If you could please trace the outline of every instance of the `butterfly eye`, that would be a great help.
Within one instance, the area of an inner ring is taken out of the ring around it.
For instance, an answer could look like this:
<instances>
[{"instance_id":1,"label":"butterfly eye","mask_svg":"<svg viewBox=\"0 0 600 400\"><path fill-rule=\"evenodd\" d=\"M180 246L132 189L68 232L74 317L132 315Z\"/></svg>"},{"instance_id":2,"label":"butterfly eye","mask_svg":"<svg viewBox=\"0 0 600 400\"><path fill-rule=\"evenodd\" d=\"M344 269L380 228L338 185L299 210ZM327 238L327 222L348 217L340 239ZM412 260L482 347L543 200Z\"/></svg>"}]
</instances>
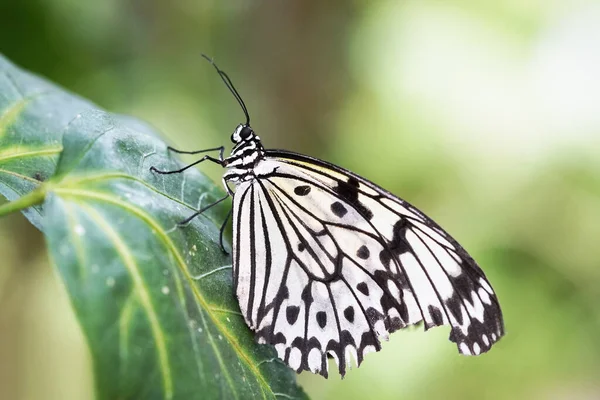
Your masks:
<instances>
[{"instance_id":1,"label":"butterfly eye","mask_svg":"<svg viewBox=\"0 0 600 400\"><path fill-rule=\"evenodd\" d=\"M250 137L252 133L252 129L250 127L246 126L244 126L240 131L239 135L242 140L244 140Z\"/></svg>"}]
</instances>

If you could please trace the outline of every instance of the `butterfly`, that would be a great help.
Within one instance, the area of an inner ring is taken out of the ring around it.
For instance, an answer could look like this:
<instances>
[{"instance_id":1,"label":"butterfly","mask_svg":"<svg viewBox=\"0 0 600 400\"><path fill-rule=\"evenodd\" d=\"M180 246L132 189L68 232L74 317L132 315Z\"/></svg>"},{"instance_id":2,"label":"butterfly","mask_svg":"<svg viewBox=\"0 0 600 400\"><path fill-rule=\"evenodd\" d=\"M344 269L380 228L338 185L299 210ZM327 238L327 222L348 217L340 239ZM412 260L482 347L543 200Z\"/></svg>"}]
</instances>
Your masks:
<instances>
[{"instance_id":1,"label":"butterfly","mask_svg":"<svg viewBox=\"0 0 600 400\"><path fill-rule=\"evenodd\" d=\"M247 121L237 127L231 136L234 145L229 157L224 158L224 146L192 152L169 149L178 153L195 154L218 150L218 158L207 155L182 169L172 171L150 170L163 174L179 173L204 161L215 162L228 170L222 175L226 196L199 210L181 223L186 224L194 217L231 196L234 204L221 229L221 248L223 231L230 216L233 224L233 282L240 309L247 324L255 333L258 342L273 345L282 361L298 372L308 371L328 377L328 357L334 358L342 378L353 363L359 366L367 353L381 350L381 340L387 340L390 333L421 322L426 330L436 326L451 325L450 340L456 344L461 355L477 355L486 352L504 335L503 317L498 300L483 271L468 253L436 223L412 205L373 183L341 167L307 156L283 150L266 150L250 125L250 117L244 102L227 75L210 58L203 56L212 64L243 110Z\"/></svg>"}]
</instances>

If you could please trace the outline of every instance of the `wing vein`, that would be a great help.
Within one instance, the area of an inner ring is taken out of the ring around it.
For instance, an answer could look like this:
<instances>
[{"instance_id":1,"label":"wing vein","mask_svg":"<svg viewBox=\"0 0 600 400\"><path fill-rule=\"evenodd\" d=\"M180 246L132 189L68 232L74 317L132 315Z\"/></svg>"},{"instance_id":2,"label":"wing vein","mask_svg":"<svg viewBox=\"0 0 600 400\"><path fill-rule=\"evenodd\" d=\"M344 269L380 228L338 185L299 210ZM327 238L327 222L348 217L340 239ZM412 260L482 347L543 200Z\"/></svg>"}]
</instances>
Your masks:
<instances>
[{"instance_id":1,"label":"wing vein","mask_svg":"<svg viewBox=\"0 0 600 400\"><path fill-rule=\"evenodd\" d=\"M271 252L271 248L269 236L269 230L267 225L261 198L259 196L259 207L261 215L261 219L262 231L264 235L265 239L265 251L266 255L265 266L265 271L262 295L258 310L257 317L256 326L259 327L262 320L264 316L265 303L267 292L268 285L271 272L272 256Z\"/></svg>"},{"instance_id":2,"label":"wing vein","mask_svg":"<svg viewBox=\"0 0 600 400\"><path fill-rule=\"evenodd\" d=\"M287 248L288 252L286 259L286 263L282 277L280 286L279 290L281 290L281 285L286 285L287 277L291 263L291 255L292 253L290 244L285 234L284 235L285 230L283 229L282 222L278 214L274 204L272 200L268 195L267 190L264 185L259 179L255 181L260 185L266 200L268 202L274 218L279 228ZM283 301L280 296L276 296L276 302L273 307L274 310L273 315L273 320L271 326L270 332L270 336L273 337L274 333L275 327L279 313L280 308Z\"/></svg>"},{"instance_id":3,"label":"wing vein","mask_svg":"<svg viewBox=\"0 0 600 400\"><path fill-rule=\"evenodd\" d=\"M250 197L250 228L254 233L250 235L250 259L251 263L250 268L250 286L248 303L247 318L248 321L252 321L255 292L256 282L255 283L256 275L256 237L255 214L255 206L254 185L252 185L250 189L251 190Z\"/></svg>"},{"instance_id":4,"label":"wing vein","mask_svg":"<svg viewBox=\"0 0 600 400\"><path fill-rule=\"evenodd\" d=\"M327 271L320 259L316 254L312 248L301 234L292 221L291 217L286 210L285 204L277 194L274 194L280 206L292 229L298 237L302 242L306 249L317 263L322 270L325 276L327 275ZM308 266L307 266L297 257L296 257L292 251L292 257L298 264L302 266L306 273L310 276L315 275L309 272ZM298 220L299 218L290 210Z\"/></svg>"},{"instance_id":5,"label":"wing vein","mask_svg":"<svg viewBox=\"0 0 600 400\"><path fill-rule=\"evenodd\" d=\"M402 263L394 254L389 245L388 242L378 229L374 226L372 222L366 218L354 204L349 203L328 187L320 183L317 183L301 177L292 176L289 178L300 180L313 185L326 192L336 198L343 201L348 206L354 209L373 230L377 234L378 240L387 252L388 251L399 270L401 270L405 277L407 277L406 281L413 295L418 307L423 321L425 321L425 314L417 293L414 288ZM348 229L352 229L356 231L365 232L343 224L338 224L327 221L328 222L322 222L326 225L340 226ZM274 175L280 176L285 174L279 173L272 173ZM298 205L296 201L292 199L288 196L294 203Z\"/></svg>"}]
</instances>

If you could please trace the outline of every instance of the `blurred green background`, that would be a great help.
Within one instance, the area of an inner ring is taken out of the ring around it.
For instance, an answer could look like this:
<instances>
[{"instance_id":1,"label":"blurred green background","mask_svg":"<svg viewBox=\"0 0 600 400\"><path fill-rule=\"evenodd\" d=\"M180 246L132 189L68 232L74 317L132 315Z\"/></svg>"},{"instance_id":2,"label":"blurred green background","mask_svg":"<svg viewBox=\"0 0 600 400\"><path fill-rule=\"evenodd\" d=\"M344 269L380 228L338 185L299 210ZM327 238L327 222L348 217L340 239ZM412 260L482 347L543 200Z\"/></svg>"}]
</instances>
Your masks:
<instances>
[{"instance_id":1,"label":"blurred green background","mask_svg":"<svg viewBox=\"0 0 600 400\"><path fill-rule=\"evenodd\" d=\"M137 116L155 125L173 145L191 150L229 143L229 135L244 116L201 53L209 53L232 78L251 111L253 126L268 148L284 148L316 156L347 167L414 203L452 233L481 264L497 292L505 315L507 336L486 355L475 358L460 357L443 327L424 333L418 328L394 334L381 352L369 355L360 369L353 369L342 382L335 374L328 380L305 373L298 380L312 398L453 399L600 399L600 82L600 2L584 0L321 1L62 0L0 1L0 51L14 62L57 83L111 111ZM88 351L62 286L47 262L43 237L18 214L0 221L0 399L85 399L93 397ZM203 169L218 181L220 169L203 165Z\"/></svg>"}]
</instances>

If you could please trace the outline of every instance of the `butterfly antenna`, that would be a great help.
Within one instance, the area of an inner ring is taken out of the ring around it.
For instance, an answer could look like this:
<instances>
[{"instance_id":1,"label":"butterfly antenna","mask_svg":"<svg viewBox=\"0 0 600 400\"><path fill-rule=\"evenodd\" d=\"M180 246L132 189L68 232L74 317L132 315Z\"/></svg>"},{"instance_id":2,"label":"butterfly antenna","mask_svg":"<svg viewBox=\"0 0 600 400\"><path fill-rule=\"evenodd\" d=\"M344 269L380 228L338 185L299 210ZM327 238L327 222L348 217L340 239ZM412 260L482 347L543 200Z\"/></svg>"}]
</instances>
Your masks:
<instances>
[{"instance_id":1,"label":"butterfly antenna","mask_svg":"<svg viewBox=\"0 0 600 400\"><path fill-rule=\"evenodd\" d=\"M246 125L250 126L250 117L246 106L239 93L235 88L233 84L227 74L218 67L213 60L213 59L204 54L201 56L211 63L218 73L222 80L230 91L234 96L238 102L242 109L245 115L246 119Z\"/></svg>"}]
</instances>

